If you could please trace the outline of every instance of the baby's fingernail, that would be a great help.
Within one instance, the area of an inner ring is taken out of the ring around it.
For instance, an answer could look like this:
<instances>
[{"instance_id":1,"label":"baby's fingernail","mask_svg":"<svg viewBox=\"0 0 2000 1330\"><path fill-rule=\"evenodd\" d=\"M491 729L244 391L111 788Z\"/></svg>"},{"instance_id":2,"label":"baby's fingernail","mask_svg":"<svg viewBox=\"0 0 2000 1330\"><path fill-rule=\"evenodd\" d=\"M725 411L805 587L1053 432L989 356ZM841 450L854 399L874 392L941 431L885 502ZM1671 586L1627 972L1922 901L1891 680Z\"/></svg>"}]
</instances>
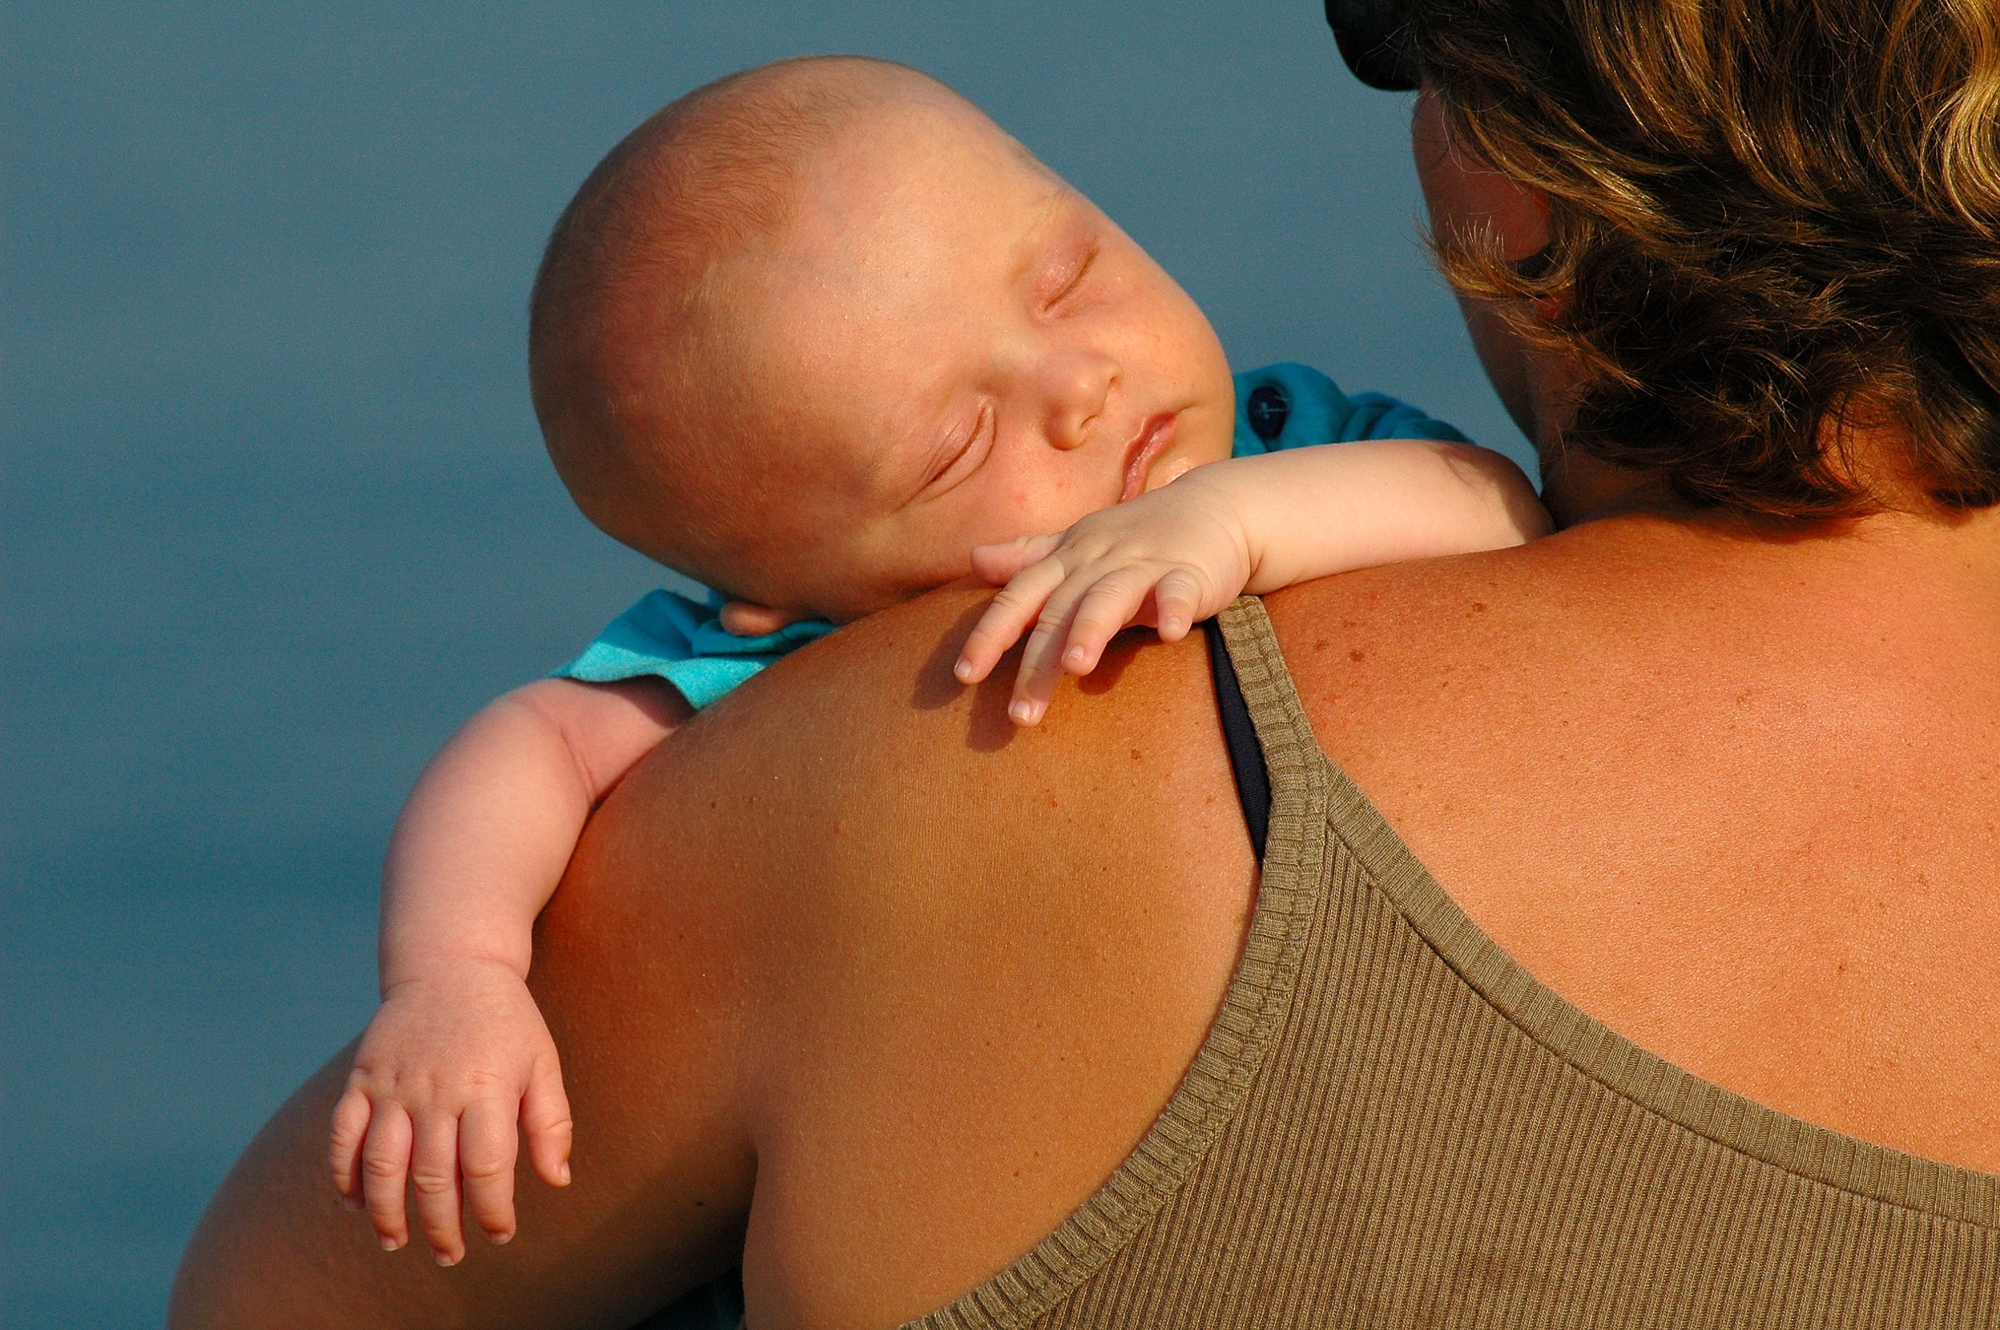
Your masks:
<instances>
[{"instance_id":1,"label":"baby's fingernail","mask_svg":"<svg viewBox=\"0 0 2000 1330\"><path fill-rule=\"evenodd\" d=\"M561 1185L569 1185L571 1178L571 1169L569 1164L566 1162L560 1166L559 1175Z\"/></svg>"},{"instance_id":2,"label":"baby's fingernail","mask_svg":"<svg viewBox=\"0 0 2000 1330\"><path fill-rule=\"evenodd\" d=\"M442 1267L450 1267L456 1263L457 1258L444 1250L435 1250L434 1255L437 1264Z\"/></svg>"},{"instance_id":3,"label":"baby's fingernail","mask_svg":"<svg viewBox=\"0 0 2000 1330\"><path fill-rule=\"evenodd\" d=\"M954 667L954 676L962 682L970 682L973 671L973 664L967 659L961 658Z\"/></svg>"},{"instance_id":4,"label":"baby's fingernail","mask_svg":"<svg viewBox=\"0 0 2000 1330\"><path fill-rule=\"evenodd\" d=\"M363 1202L357 1197L345 1195L341 1195L340 1200L344 1209L353 1212L360 1211L363 1207Z\"/></svg>"},{"instance_id":5,"label":"baby's fingernail","mask_svg":"<svg viewBox=\"0 0 2000 1330\"><path fill-rule=\"evenodd\" d=\"M392 1237L385 1237L380 1238L380 1245L385 1252L395 1252L401 1245L400 1240Z\"/></svg>"},{"instance_id":6,"label":"baby's fingernail","mask_svg":"<svg viewBox=\"0 0 2000 1330\"><path fill-rule=\"evenodd\" d=\"M514 1234L509 1231L488 1233L490 1241L496 1245L504 1245L510 1241Z\"/></svg>"},{"instance_id":7,"label":"baby's fingernail","mask_svg":"<svg viewBox=\"0 0 2000 1330\"><path fill-rule=\"evenodd\" d=\"M1025 700L1017 700L1010 705L1009 712L1010 717L1016 722L1023 725L1032 724L1035 718L1036 710L1033 704Z\"/></svg>"}]
</instances>

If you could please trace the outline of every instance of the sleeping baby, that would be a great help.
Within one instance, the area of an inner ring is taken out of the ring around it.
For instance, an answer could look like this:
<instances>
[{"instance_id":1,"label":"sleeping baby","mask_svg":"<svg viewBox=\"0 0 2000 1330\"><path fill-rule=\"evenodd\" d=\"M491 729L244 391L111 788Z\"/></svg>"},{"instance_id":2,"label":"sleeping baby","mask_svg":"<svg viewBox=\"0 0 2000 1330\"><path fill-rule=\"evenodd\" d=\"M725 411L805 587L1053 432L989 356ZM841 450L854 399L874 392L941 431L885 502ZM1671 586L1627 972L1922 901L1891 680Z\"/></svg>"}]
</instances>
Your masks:
<instances>
[{"instance_id":1,"label":"sleeping baby","mask_svg":"<svg viewBox=\"0 0 2000 1330\"><path fill-rule=\"evenodd\" d=\"M544 1181L567 1183L571 1127L555 1048L526 985L534 920L553 892L591 810L634 764L694 714L774 659L841 624L970 574L1006 584L966 643L958 678L982 680L1026 632L1009 714L1034 725L1061 675L1090 672L1111 636L1135 622L1174 640L1236 597L1367 565L1512 545L1545 533L1549 520L1517 467L1411 408L1373 393L1347 397L1318 372L1287 364L1232 377L1214 332L1188 296L1111 221L966 101L927 76L879 61L819 57L761 67L694 91L647 121L600 162L556 225L535 284L529 343L534 400L552 459L582 512L611 536L715 591L706 603L655 591L561 672L502 697L470 721L427 766L399 818L384 867L381 998L332 1121L331 1165L336 1186L392 1251L408 1240L406 1185L414 1179L418 1224L441 1264L462 1258L464 1212L496 1242L511 1237L517 1140Z\"/></svg>"}]
</instances>

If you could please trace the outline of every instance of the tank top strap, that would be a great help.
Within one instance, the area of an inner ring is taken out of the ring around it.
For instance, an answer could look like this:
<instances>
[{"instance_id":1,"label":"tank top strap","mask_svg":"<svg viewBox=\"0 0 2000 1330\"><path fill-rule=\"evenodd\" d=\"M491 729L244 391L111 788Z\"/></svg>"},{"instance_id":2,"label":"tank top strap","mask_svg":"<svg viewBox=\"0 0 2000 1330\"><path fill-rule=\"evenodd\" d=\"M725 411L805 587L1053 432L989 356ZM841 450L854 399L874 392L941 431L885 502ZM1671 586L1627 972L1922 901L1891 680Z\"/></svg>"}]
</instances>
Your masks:
<instances>
[{"instance_id":1,"label":"tank top strap","mask_svg":"<svg viewBox=\"0 0 2000 1330\"><path fill-rule=\"evenodd\" d=\"M1319 746L1261 600L1242 596L1217 618L1272 775L1271 851L1317 835L1335 848L1324 851L1350 861L1457 978L1515 1027L1574 1069L1632 1102L1729 1150L1826 1185L1990 1229L2000 1229L2000 1177L1906 1154L1800 1121L1701 1079L1621 1037L1544 985L1488 936L1444 891L1366 796ZM1295 849L1265 860L1266 876L1296 880L1302 863ZM1295 789L1289 798L1278 796L1280 765Z\"/></svg>"},{"instance_id":2,"label":"tank top strap","mask_svg":"<svg viewBox=\"0 0 2000 1330\"><path fill-rule=\"evenodd\" d=\"M1227 607L1215 621L1231 667L1233 691L1218 674L1218 699L1224 711L1225 732L1229 731L1231 691L1240 699L1263 760L1263 807L1256 807L1259 781L1247 780L1233 742L1231 756L1253 834L1264 824L1260 858L1268 854L1280 835L1295 843L1305 837L1322 837L1330 771L1287 667L1271 623L1260 599L1244 595Z\"/></svg>"}]
</instances>

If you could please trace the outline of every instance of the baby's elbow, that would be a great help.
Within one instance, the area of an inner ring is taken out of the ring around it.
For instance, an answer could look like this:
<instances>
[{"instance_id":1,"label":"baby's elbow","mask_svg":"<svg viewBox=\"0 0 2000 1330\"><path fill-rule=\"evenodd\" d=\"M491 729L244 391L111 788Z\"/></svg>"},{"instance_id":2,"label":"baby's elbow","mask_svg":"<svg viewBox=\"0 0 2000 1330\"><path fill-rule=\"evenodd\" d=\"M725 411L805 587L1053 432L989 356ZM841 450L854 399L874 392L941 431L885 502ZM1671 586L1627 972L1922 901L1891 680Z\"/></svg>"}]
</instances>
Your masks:
<instances>
[{"instance_id":1,"label":"baby's elbow","mask_svg":"<svg viewBox=\"0 0 2000 1330\"><path fill-rule=\"evenodd\" d=\"M1439 441L1434 445L1441 462L1464 487L1493 532L1495 548L1522 544L1554 533L1554 521L1522 468L1501 452L1474 444Z\"/></svg>"},{"instance_id":2,"label":"baby's elbow","mask_svg":"<svg viewBox=\"0 0 2000 1330\"><path fill-rule=\"evenodd\" d=\"M593 685L562 677L550 677L536 680L516 688L502 696L494 705L508 708L543 723L552 724L560 728L580 711L591 706Z\"/></svg>"},{"instance_id":3,"label":"baby's elbow","mask_svg":"<svg viewBox=\"0 0 2000 1330\"><path fill-rule=\"evenodd\" d=\"M678 691L667 680L651 676L640 676L609 682L586 682L563 677L545 678L517 688L500 699L502 705L512 706L567 735L599 733L607 729L641 726L672 730L692 717L692 709Z\"/></svg>"},{"instance_id":4,"label":"baby's elbow","mask_svg":"<svg viewBox=\"0 0 2000 1330\"><path fill-rule=\"evenodd\" d=\"M1555 528L1554 518L1522 475L1519 489L1509 488L1502 496L1504 521L1511 536L1510 544L1524 544L1554 534Z\"/></svg>"}]
</instances>

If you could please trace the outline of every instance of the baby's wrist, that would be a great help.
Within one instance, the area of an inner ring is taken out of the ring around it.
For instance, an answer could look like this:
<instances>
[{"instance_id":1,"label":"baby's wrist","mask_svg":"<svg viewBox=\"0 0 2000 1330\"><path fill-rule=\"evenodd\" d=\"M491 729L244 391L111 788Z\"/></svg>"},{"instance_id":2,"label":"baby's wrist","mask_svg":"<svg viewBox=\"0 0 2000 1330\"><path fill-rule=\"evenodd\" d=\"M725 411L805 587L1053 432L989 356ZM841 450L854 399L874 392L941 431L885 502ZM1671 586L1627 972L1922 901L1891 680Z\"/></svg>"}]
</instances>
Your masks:
<instances>
[{"instance_id":1,"label":"baby's wrist","mask_svg":"<svg viewBox=\"0 0 2000 1330\"><path fill-rule=\"evenodd\" d=\"M1268 485L1268 481L1244 473L1243 469L1225 462L1196 469L1173 483L1189 486L1203 516L1214 523L1240 562L1239 572L1245 584L1255 577L1264 555L1263 543L1258 537L1260 524L1256 516L1258 502Z\"/></svg>"},{"instance_id":2,"label":"baby's wrist","mask_svg":"<svg viewBox=\"0 0 2000 1330\"><path fill-rule=\"evenodd\" d=\"M431 953L384 962L380 984L381 999L385 1002L398 995L409 996L427 990L453 990L507 982L526 983L526 967L503 958L482 954Z\"/></svg>"}]
</instances>

